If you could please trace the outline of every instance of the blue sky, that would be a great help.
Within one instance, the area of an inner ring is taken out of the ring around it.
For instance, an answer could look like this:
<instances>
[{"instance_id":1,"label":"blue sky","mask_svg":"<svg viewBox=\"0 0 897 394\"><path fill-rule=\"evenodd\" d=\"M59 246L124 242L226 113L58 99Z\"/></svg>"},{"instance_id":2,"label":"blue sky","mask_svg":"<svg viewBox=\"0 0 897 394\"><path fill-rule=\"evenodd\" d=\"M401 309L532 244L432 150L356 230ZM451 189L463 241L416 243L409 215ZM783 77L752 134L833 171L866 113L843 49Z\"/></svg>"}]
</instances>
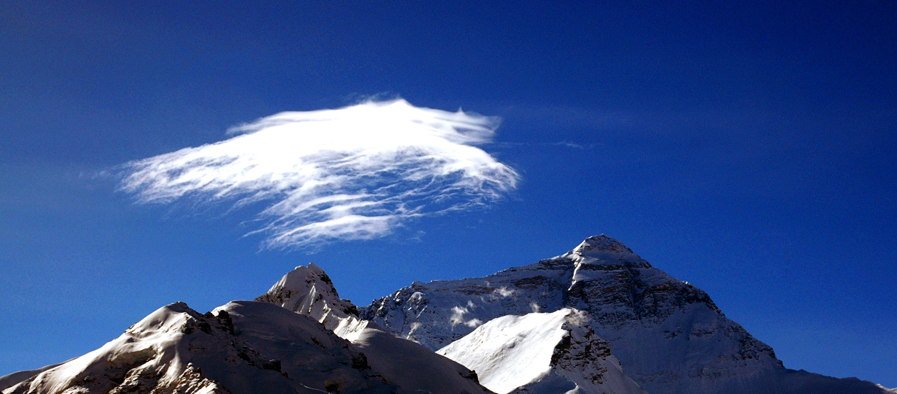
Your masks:
<instances>
[{"instance_id":1,"label":"blue sky","mask_svg":"<svg viewBox=\"0 0 897 394\"><path fill-rule=\"evenodd\" d=\"M413 281L480 276L566 252L588 236L606 232L661 269L706 290L727 316L773 347L786 366L841 377L853 376L895 387L896 339L897 186L897 1L873 0L850 3L829 2L722 4L692 1L630 4L431 2L329 2L325 5L272 3L160 4L5 2L0 6L0 310L0 374L56 363L95 349L159 306L180 300L203 312L233 299L254 299L294 266L313 261L329 272L342 296L362 306ZM228 139L228 128L281 112L346 107L370 96L405 99L414 106L450 111L463 110L503 118L492 143L480 146L521 175L516 189L489 206L411 220L381 239L329 243L314 252L259 249L265 237L251 234L255 211L181 201L169 205L135 204L134 196L117 191L116 179L98 175L131 161Z\"/></svg>"}]
</instances>

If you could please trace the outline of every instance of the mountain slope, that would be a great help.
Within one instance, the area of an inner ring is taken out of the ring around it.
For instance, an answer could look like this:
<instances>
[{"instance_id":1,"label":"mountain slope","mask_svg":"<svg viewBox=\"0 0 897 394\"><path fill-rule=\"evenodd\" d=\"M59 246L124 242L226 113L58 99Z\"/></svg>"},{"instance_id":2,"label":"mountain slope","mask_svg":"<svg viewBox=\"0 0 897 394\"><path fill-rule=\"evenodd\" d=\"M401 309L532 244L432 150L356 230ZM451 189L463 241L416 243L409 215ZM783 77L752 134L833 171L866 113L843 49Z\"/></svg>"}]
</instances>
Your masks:
<instances>
[{"instance_id":1,"label":"mountain slope","mask_svg":"<svg viewBox=\"0 0 897 394\"><path fill-rule=\"evenodd\" d=\"M540 393L560 393L574 390L587 393L644 394L637 384L624 374L617 359L612 356L606 343L595 335L587 326L588 318L585 313L569 308L564 308L552 313L532 313L522 316L509 315L494 319L480 326L464 337L437 351L477 372L481 383L488 388L501 394L511 392L519 388L521 392Z\"/></svg>"},{"instance_id":2,"label":"mountain slope","mask_svg":"<svg viewBox=\"0 0 897 394\"><path fill-rule=\"evenodd\" d=\"M287 274L264 294L256 298L257 301L271 303L293 312L317 320L364 352L370 365L388 381L403 387L413 387L423 392L436 393L484 393L488 391L478 383L476 374L456 362L437 354L414 342L394 336L375 324L357 317L356 307L346 300L340 299L332 282L324 271L311 262L307 267L299 266Z\"/></svg>"},{"instance_id":3,"label":"mountain slope","mask_svg":"<svg viewBox=\"0 0 897 394\"><path fill-rule=\"evenodd\" d=\"M175 303L159 309L131 327L123 335L92 352L29 377L3 390L3 394L36 393L247 393L415 393L424 388L407 380L390 382L371 360L379 358L369 349L364 350L335 335L313 319L267 303L240 301L231 302L203 316L182 303ZM436 382L452 382L462 378L456 370L431 374L430 379ZM450 383L446 383L452 393L465 392ZM486 392L481 388L474 392Z\"/></svg>"},{"instance_id":4,"label":"mountain slope","mask_svg":"<svg viewBox=\"0 0 897 394\"><path fill-rule=\"evenodd\" d=\"M726 318L706 293L655 268L618 241L604 235L589 238L568 253L530 265L511 268L483 278L415 283L360 310L360 317L374 321L397 335L416 341L434 350L444 347L468 334L483 323L505 315L521 315L540 311L551 312L570 307L586 312L592 319L590 326L596 334L607 341L613 355L620 360L625 371L648 392L656 394L673 393L814 393L820 392L839 393L883 393L882 388L867 382L833 378L785 369L770 347L754 338L738 324Z\"/></svg>"},{"instance_id":5,"label":"mountain slope","mask_svg":"<svg viewBox=\"0 0 897 394\"><path fill-rule=\"evenodd\" d=\"M3 391L4 394L21 393L129 393L253 393L290 392L309 393L327 391L327 387L343 387L342 392L391 392L395 389L365 365L362 354L312 320L263 303L247 302L232 302L205 315L200 314L183 303L175 303L159 309L131 327L122 335L99 349L38 374Z\"/></svg>"}]
</instances>

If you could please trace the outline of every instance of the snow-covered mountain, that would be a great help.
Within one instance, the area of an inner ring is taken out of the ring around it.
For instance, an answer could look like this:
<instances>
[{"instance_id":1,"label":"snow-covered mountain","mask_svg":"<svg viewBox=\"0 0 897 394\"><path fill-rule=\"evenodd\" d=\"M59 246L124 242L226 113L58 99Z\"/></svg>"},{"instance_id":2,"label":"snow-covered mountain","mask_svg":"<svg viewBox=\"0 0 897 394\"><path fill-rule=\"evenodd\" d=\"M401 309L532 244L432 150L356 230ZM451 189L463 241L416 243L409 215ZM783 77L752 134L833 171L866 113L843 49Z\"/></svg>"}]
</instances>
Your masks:
<instances>
[{"instance_id":1,"label":"snow-covered mountain","mask_svg":"<svg viewBox=\"0 0 897 394\"><path fill-rule=\"evenodd\" d=\"M512 392L551 393L564 393L575 390L580 393L621 393L644 394L643 390L623 372L617 359L611 355L609 346L589 328L586 314L571 308L564 308L552 313L532 313L521 316L510 315L496 318L478 327L469 334L436 352L477 371L481 384L500 394Z\"/></svg>"},{"instance_id":2,"label":"snow-covered mountain","mask_svg":"<svg viewBox=\"0 0 897 394\"><path fill-rule=\"evenodd\" d=\"M784 368L771 349L724 316L704 292L657 269L617 241L605 236L591 237L566 254L481 278L413 284L362 309L340 298L328 275L314 263L291 271L255 301L234 301L202 315L180 302L160 308L99 349L63 363L0 377L1 394L138 393L419 393L505 393L574 394L753 393L806 394L812 393L893 394L897 392L857 379L839 379Z\"/></svg>"},{"instance_id":3,"label":"snow-covered mountain","mask_svg":"<svg viewBox=\"0 0 897 394\"><path fill-rule=\"evenodd\" d=\"M312 317L362 349L373 349L368 358L371 364L387 370L407 359L415 360L414 374L409 374L407 369L395 368L395 375L384 374L388 380L415 378L424 378L416 386L424 386L434 375L430 370L454 370L459 372L459 376L477 376L488 389L504 394L516 389L536 393L565 393L578 387L583 388L579 393L643 394L642 390L621 371L618 361L610 355L606 344L587 327L583 326L587 318L582 312L566 309L550 314L535 313L525 316L507 316L495 319L440 352L445 358L414 342L394 336L372 322L357 318L357 308L348 301L341 299L326 273L311 262L307 267L296 267L256 300L275 304L294 312ZM462 367L452 359L478 373L460 372ZM431 387L428 391L436 392L440 387Z\"/></svg>"},{"instance_id":4,"label":"snow-covered mountain","mask_svg":"<svg viewBox=\"0 0 897 394\"><path fill-rule=\"evenodd\" d=\"M264 294L254 300L277 305L296 313L308 316L320 322L328 329L333 331L339 336L350 341L355 340L364 329L368 327L369 322L358 319L358 311L356 306L347 300L341 299L328 275L319 267L312 262L307 266L299 266L285 275Z\"/></svg>"},{"instance_id":5,"label":"snow-covered mountain","mask_svg":"<svg viewBox=\"0 0 897 394\"><path fill-rule=\"evenodd\" d=\"M784 368L769 346L754 338L738 324L726 318L706 293L655 268L618 241L602 235L589 238L568 253L526 266L511 268L483 278L415 283L360 309L361 317L375 322L396 335L416 341L433 350L439 350L462 363L475 355L458 356L452 344L460 340L459 345L473 340L465 335L484 335L473 331L483 325L483 331L496 331L494 326L507 325L507 321L499 320L493 325L486 323L508 315L522 316L536 312L553 312L573 307L589 318L588 327L607 342L611 352L621 363L624 371L646 391L654 394L677 393L891 393L877 385L855 379L838 379Z\"/></svg>"},{"instance_id":6,"label":"snow-covered mountain","mask_svg":"<svg viewBox=\"0 0 897 394\"><path fill-rule=\"evenodd\" d=\"M327 274L317 265L311 263L306 267L300 266L288 273L267 292L255 299L257 301L274 304L294 313L310 317L348 341L366 354L368 364L388 381L403 387L412 387L421 392L434 393L483 393L488 391L477 383L477 375L471 370L412 341L396 337L372 322L358 319L356 307L348 301L341 299Z\"/></svg>"},{"instance_id":7,"label":"snow-covered mountain","mask_svg":"<svg viewBox=\"0 0 897 394\"><path fill-rule=\"evenodd\" d=\"M469 370L412 342L396 338L382 331L366 330L356 345L339 337L312 318L263 302L239 301L229 303L206 314L200 314L181 302L162 307L131 327L121 336L93 352L42 371L29 371L3 377L3 394L40 393L44 394L79 393L204 393L263 394L284 393L488 393ZM408 372L419 368L427 372L426 379L414 378Z\"/></svg>"},{"instance_id":8,"label":"snow-covered mountain","mask_svg":"<svg viewBox=\"0 0 897 394\"><path fill-rule=\"evenodd\" d=\"M204 315L193 310L181 302L162 307L131 327L118 338L87 354L40 373L4 390L3 394L26 393L268 393L280 392L318 393L338 389L342 392L392 392L396 389L368 365L364 354L311 319L268 304L255 302L232 302Z\"/></svg>"}]
</instances>

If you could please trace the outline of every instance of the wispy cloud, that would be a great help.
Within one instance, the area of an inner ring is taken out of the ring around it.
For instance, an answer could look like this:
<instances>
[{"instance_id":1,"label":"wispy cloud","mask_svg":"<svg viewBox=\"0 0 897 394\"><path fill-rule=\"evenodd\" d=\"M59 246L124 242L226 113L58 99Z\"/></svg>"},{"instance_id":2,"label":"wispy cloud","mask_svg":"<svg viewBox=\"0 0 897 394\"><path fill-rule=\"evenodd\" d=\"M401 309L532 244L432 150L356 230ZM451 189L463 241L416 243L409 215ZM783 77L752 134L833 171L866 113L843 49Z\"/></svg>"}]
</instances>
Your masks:
<instances>
[{"instance_id":1,"label":"wispy cloud","mask_svg":"<svg viewBox=\"0 0 897 394\"><path fill-rule=\"evenodd\" d=\"M519 174L478 147L491 142L499 119L474 114L415 107L403 100L380 102L370 101L340 109L281 113L233 128L227 132L234 137L217 143L177 151L125 164L121 189L136 196L141 203L169 203L184 199L202 203L228 203L238 208L261 203L261 226L253 232L266 234L263 246L281 248L301 248L337 240L371 239L383 236L413 218L483 205L500 198L516 186Z\"/></svg>"}]
</instances>

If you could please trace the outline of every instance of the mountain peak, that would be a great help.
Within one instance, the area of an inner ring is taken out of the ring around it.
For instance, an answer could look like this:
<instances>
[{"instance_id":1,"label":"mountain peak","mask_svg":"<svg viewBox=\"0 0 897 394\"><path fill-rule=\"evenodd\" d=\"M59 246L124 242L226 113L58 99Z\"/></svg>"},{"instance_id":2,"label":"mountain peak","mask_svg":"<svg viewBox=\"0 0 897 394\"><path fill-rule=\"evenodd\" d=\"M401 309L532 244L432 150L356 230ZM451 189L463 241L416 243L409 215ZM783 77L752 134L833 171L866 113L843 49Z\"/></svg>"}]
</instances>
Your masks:
<instances>
[{"instance_id":1,"label":"mountain peak","mask_svg":"<svg viewBox=\"0 0 897 394\"><path fill-rule=\"evenodd\" d=\"M310 262L307 266L298 266L284 276L264 294L254 300L275 304L297 313L308 315L324 324L329 330L339 325L339 319L358 313L356 307L349 301L340 298L329 276L318 266Z\"/></svg>"},{"instance_id":2,"label":"mountain peak","mask_svg":"<svg viewBox=\"0 0 897 394\"><path fill-rule=\"evenodd\" d=\"M604 234L594 236L587 238L578 246L573 251L583 254L593 251L619 253L634 253L631 249L627 247L619 241Z\"/></svg>"}]
</instances>

